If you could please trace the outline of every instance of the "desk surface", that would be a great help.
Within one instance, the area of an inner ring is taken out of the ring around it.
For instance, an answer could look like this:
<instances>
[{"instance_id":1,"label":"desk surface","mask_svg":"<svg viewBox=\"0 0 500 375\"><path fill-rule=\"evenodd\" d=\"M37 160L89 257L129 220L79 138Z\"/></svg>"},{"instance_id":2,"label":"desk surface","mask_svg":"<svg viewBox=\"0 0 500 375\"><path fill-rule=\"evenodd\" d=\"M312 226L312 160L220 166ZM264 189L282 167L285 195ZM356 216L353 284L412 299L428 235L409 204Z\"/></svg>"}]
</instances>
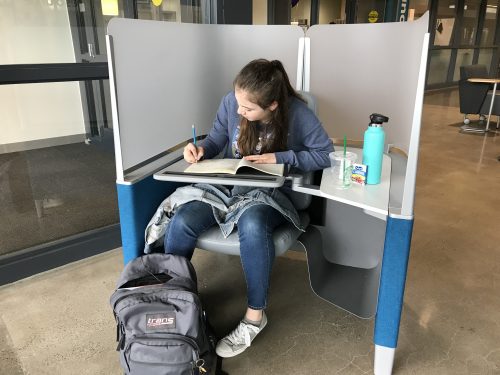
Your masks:
<instances>
[{"instance_id":1,"label":"desk surface","mask_svg":"<svg viewBox=\"0 0 500 375\"><path fill-rule=\"evenodd\" d=\"M273 187L273 188L282 186L286 178L282 176L276 176L259 173L251 174L238 174L234 175L228 174L194 174L184 173L184 170L190 165L182 157L181 159L154 174L154 179L164 181L170 181L190 183L204 183L224 185L254 186L259 187Z\"/></svg>"},{"instance_id":2,"label":"desk surface","mask_svg":"<svg viewBox=\"0 0 500 375\"><path fill-rule=\"evenodd\" d=\"M468 81L474 83L492 83L492 84L496 83L500 83L500 78L469 78Z\"/></svg>"},{"instance_id":3,"label":"desk surface","mask_svg":"<svg viewBox=\"0 0 500 375\"><path fill-rule=\"evenodd\" d=\"M391 158L384 153L381 179L381 183L376 185L361 185L352 183L349 189L338 189L334 187L333 174L330 168L324 169L320 189L320 195L326 198L362 208L370 212L388 216L391 167ZM357 154L357 162L362 163L362 149L358 148L348 148L348 150Z\"/></svg>"},{"instance_id":4,"label":"desk surface","mask_svg":"<svg viewBox=\"0 0 500 375\"><path fill-rule=\"evenodd\" d=\"M313 187L292 185L292 189L298 191L305 193L319 196L344 203L352 206L359 207L369 212L382 215L388 215L389 201L391 166L391 158L384 154L382 170L381 183L376 185L361 185L352 183L350 188L346 189L338 189L334 187L331 168L326 168L323 172L321 184L319 190ZM189 164L183 159L181 159L158 172L154 174L154 178L158 180L192 183L205 183L227 185L256 186L267 187L279 187L283 185L285 177L272 176L268 175L246 175L188 174L182 173ZM348 148L348 150L357 154L357 161L362 162L362 149L358 148Z\"/></svg>"}]
</instances>

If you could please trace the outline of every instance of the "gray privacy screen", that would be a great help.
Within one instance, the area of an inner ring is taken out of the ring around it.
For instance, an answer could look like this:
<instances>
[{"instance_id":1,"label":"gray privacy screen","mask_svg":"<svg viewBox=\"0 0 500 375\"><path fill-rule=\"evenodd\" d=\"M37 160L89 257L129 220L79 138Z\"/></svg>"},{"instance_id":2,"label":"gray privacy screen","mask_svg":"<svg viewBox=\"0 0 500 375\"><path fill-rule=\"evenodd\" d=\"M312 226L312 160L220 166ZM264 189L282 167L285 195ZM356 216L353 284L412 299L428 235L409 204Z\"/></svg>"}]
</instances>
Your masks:
<instances>
[{"instance_id":1,"label":"gray privacy screen","mask_svg":"<svg viewBox=\"0 0 500 375\"><path fill-rule=\"evenodd\" d=\"M334 138L363 139L363 134L369 122L369 115L374 112L383 114L391 118L386 126L386 144L393 144L408 152L412 125L416 102L416 96L422 52L423 39L428 27L428 13L415 22L405 22L374 24L336 25L315 25L308 30L306 36L310 38L310 91L317 99L318 115L329 135Z\"/></svg>"},{"instance_id":2,"label":"gray privacy screen","mask_svg":"<svg viewBox=\"0 0 500 375\"><path fill-rule=\"evenodd\" d=\"M123 170L133 167L190 138L191 134L191 125L195 124L199 135L207 133L211 127L221 99L232 87L232 82L236 74L246 63L255 58L278 59L282 61L294 87L296 82L299 39L304 36L302 29L296 26L211 25L132 20L116 18L108 23L108 33L111 37L117 100L120 141L121 156Z\"/></svg>"}]
</instances>

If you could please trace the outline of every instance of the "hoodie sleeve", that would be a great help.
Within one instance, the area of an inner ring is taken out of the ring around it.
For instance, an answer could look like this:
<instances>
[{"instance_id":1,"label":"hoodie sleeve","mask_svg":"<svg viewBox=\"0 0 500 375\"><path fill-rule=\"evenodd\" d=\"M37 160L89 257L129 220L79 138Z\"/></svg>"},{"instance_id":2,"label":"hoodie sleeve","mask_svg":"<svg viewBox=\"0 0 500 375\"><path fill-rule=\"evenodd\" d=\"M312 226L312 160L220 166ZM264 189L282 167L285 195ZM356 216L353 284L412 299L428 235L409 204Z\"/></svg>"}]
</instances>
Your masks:
<instances>
[{"instance_id":1,"label":"hoodie sleeve","mask_svg":"<svg viewBox=\"0 0 500 375\"><path fill-rule=\"evenodd\" d=\"M308 108L300 108L291 118L289 128L291 135L289 139L288 151L276 152L277 163L284 163L304 171L311 171L318 170L330 167L329 153L334 151L332 142L319 120Z\"/></svg>"}]
</instances>

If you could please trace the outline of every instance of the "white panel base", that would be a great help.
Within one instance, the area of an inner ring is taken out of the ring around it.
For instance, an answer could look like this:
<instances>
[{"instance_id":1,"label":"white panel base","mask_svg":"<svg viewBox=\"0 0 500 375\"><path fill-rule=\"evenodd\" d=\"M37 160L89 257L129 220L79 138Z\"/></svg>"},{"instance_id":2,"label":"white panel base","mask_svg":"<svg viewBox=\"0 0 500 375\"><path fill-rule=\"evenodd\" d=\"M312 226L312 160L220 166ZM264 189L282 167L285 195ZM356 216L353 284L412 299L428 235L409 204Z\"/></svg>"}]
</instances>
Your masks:
<instances>
[{"instance_id":1,"label":"white panel base","mask_svg":"<svg viewBox=\"0 0 500 375\"><path fill-rule=\"evenodd\" d=\"M375 346L374 371L374 375L391 375L392 371L395 353L395 348L390 348L382 346L376 345Z\"/></svg>"}]
</instances>

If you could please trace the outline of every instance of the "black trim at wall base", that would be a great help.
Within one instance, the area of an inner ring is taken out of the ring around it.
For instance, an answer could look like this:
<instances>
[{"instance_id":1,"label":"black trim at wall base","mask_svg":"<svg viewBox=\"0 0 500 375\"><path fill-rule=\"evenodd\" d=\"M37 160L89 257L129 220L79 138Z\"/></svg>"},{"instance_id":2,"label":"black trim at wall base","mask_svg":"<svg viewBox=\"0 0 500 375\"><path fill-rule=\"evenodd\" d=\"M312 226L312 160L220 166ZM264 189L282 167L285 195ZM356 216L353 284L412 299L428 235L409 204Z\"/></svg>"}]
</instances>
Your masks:
<instances>
[{"instance_id":1,"label":"black trim at wall base","mask_svg":"<svg viewBox=\"0 0 500 375\"><path fill-rule=\"evenodd\" d=\"M120 224L116 224L83 233L56 241L2 256L0 258L0 285L4 285L60 266L114 249L121 246Z\"/></svg>"}]
</instances>

